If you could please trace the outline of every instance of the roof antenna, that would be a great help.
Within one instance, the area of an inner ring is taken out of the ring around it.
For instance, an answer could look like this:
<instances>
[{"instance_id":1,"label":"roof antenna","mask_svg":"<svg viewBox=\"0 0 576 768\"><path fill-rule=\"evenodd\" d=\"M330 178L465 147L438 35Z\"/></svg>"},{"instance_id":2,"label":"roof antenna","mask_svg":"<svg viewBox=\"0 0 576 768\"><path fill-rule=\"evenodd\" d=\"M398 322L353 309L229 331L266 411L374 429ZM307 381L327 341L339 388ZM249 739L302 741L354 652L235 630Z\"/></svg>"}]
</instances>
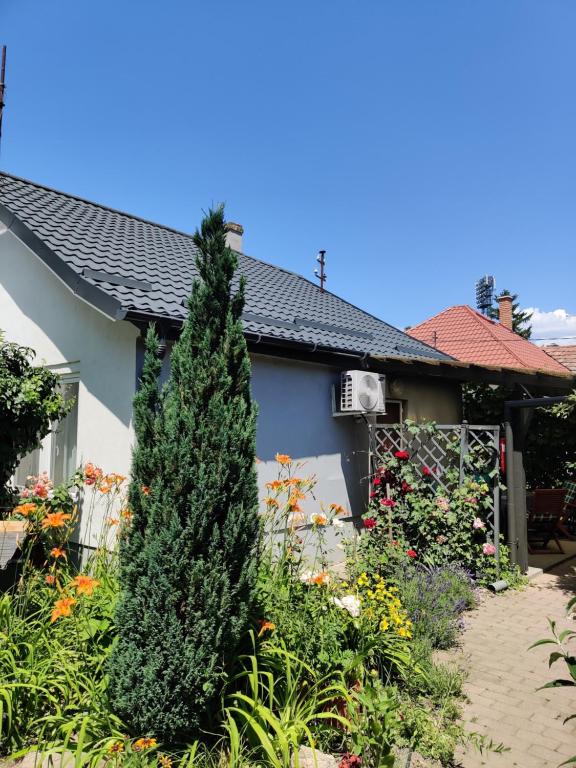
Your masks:
<instances>
[{"instance_id":1,"label":"roof antenna","mask_svg":"<svg viewBox=\"0 0 576 768\"><path fill-rule=\"evenodd\" d=\"M325 268L325 250L320 250L318 254L317 259L320 265L320 271L317 269L314 270L315 277L319 278L320 284L320 290L322 294L324 291L324 284L327 278L327 276L324 270Z\"/></svg>"},{"instance_id":2,"label":"roof antenna","mask_svg":"<svg viewBox=\"0 0 576 768\"><path fill-rule=\"evenodd\" d=\"M5 81L6 59L6 45L3 45L2 50L1 62L0 69L0 142L1 144L2 128L2 119L4 104Z\"/></svg>"}]
</instances>

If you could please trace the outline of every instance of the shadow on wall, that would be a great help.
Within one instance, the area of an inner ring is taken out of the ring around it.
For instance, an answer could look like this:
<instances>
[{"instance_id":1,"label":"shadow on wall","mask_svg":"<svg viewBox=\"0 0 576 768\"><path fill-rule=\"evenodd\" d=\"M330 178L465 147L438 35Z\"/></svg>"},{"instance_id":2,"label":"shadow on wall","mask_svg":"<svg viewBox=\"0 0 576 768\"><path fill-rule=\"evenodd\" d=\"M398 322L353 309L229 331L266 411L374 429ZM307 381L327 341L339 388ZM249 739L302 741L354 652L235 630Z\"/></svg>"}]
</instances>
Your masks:
<instances>
[{"instance_id":1,"label":"shadow on wall","mask_svg":"<svg viewBox=\"0 0 576 768\"><path fill-rule=\"evenodd\" d=\"M319 502L340 504L353 515L360 515L364 509L367 497L368 453L368 430L365 422L358 422L353 418L333 418L331 410L331 386L338 381L340 371L329 367L254 355L252 359L252 391L259 408L257 436L257 453L259 460L259 478L261 486L277 476L276 453L290 454L294 461L303 461L302 474L316 476L317 482L315 494Z\"/></svg>"}]
</instances>

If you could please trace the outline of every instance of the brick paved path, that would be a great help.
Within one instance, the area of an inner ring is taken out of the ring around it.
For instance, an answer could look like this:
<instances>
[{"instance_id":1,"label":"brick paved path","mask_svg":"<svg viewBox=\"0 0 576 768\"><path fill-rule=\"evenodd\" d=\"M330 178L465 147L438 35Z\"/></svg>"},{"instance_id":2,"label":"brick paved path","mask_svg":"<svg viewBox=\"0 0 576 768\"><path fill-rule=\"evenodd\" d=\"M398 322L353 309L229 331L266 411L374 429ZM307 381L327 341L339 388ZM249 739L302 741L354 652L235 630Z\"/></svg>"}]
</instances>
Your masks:
<instances>
[{"instance_id":1,"label":"brick paved path","mask_svg":"<svg viewBox=\"0 0 576 768\"><path fill-rule=\"evenodd\" d=\"M576 568L573 560L548 574L538 577L522 592L511 591L496 596L488 595L480 609L471 614L463 639L462 662L470 673L464 690L469 699L463 710L468 729L486 734L496 742L504 742L510 749L508 753L480 755L477 751L469 749L458 757L465 768L493 767L498 768L554 768L576 752L576 719L562 726L562 720L569 714L576 713L576 688L535 690L553 677L566 677L565 665L559 661L549 671L547 659L554 646L545 646L529 651L528 647L537 640L549 636L547 617L554 619L564 628L576 629L576 622L565 617L565 604L576 592Z\"/></svg>"}]
</instances>

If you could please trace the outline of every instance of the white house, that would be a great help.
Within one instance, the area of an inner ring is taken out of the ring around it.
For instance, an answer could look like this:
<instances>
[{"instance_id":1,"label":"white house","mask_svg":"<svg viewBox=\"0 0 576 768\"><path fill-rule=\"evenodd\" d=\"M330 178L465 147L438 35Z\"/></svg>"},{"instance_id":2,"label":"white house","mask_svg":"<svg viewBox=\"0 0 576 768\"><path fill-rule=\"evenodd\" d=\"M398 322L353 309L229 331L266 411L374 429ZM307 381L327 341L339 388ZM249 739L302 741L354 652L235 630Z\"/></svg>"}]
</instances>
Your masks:
<instances>
[{"instance_id":1,"label":"white house","mask_svg":"<svg viewBox=\"0 0 576 768\"><path fill-rule=\"evenodd\" d=\"M195 248L190 235L6 174L0 174L0 325L7 339L35 349L38 361L59 372L66 396L75 400L73 410L57 431L45 439L41 450L23 460L20 476L46 469L57 483L70 475L79 464L92 461L107 471L129 474L132 438L132 402L142 361L142 331L154 320L166 344L164 374L169 370L170 349L185 316L185 304L195 273ZM253 364L253 394L259 405L257 444L261 484L276 476L275 454L280 451L306 463L304 472L318 476L317 496L320 501L340 504L352 514L361 513L367 495L362 483L368 472L368 434L365 419L333 416L331 390L342 370L361 369L385 373L388 385L388 413L377 418L392 422L407 417L450 423L460 420L459 370L451 367L451 358L413 338L298 275L241 253L241 227L230 225L230 245L239 252L239 271L248 280L243 324ZM86 525L81 532L83 544L94 544Z\"/></svg>"}]
</instances>

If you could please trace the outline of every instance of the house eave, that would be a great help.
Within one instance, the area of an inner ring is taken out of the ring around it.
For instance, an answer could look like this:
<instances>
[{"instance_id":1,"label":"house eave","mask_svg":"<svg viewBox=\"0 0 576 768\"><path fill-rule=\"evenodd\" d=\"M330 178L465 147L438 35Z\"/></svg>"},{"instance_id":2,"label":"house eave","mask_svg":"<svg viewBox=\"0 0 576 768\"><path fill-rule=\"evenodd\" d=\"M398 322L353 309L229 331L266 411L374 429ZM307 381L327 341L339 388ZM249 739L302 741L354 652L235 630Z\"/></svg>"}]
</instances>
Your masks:
<instances>
[{"instance_id":1,"label":"house eave","mask_svg":"<svg viewBox=\"0 0 576 768\"><path fill-rule=\"evenodd\" d=\"M85 279L76 272L57 255L33 232L14 214L5 205L0 202L0 220L6 228L10 232L41 260L56 277L77 297L113 321L121 320L126 317L126 311L119 301Z\"/></svg>"}]
</instances>

